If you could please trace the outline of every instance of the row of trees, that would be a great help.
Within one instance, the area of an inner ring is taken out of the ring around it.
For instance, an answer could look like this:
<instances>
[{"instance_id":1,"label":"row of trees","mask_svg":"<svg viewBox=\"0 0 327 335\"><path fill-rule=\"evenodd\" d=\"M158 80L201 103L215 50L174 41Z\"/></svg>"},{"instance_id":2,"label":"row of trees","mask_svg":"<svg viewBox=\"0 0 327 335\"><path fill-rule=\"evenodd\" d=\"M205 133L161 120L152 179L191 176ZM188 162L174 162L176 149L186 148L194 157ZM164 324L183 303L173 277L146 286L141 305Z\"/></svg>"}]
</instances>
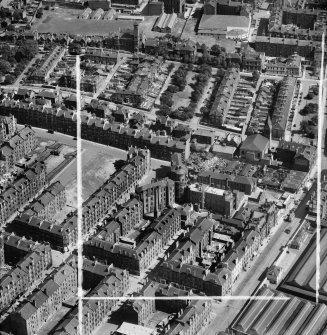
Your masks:
<instances>
[{"instance_id":1,"label":"row of trees","mask_svg":"<svg viewBox=\"0 0 327 335\"><path fill-rule=\"evenodd\" d=\"M180 66L176 71L172 77L172 83L168 87L166 91L161 95L160 100L160 108L157 114L160 115L170 116L170 117L181 120L186 120L190 119L194 116L194 112L196 107L196 103L192 102L186 107L174 110L170 109L173 105L173 95L178 92L182 92L185 88L187 84L187 80L186 79L188 71L193 71L193 67L190 63L188 66L184 65Z\"/></svg>"},{"instance_id":2,"label":"row of trees","mask_svg":"<svg viewBox=\"0 0 327 335\"><path fill-rule=\"evenodd\" d=\"M172 77L172 84L168 86L167 90L161 95L160 100L160 110L164 111L164 113L168 113L167 112L173 105L173 97L174 93L176 93L185 89L187 83L186 79L187 73L187 67L185 66L180 66L178 70L176 70Z\"/></svg>"},{"instance_id":3,"label":"row of trees","mask_svg":"<svg viewBox=\"0 0 327 335\"><path fill-rule=\"evenodd\" d=\"M308 103L303 109L299 111L299 114L303 116L305 116L311 114L317 114L318 110L318 104L314 103Z\"/></svg>"},{"instance_id":4,"label":"row of trees","mask_svg":"<svg viewBox=\"0 0 327 335\"><path fill-rule=\"evenodd\" d=\"M214 88L210 97L206 103L206 105L202 107L201 108L200 110L205 120L208 117L213 104L216 98L217 93L223 78L225 74L225 70L221 69L218 69L216 76L215 74L215 79Z\"/></svg>"},{"instance_id":5,"label":"row of trees","mask_svg":"<svg viewBox=\"0 0 327 335\"><path fill-rule=\"evenodd\" d=\"M38 46L36 41L31 41L29 40L25 41L19 40L13 48L9 44L5 43L0 45L0 57L1 55L0 64L0 75L1 77L5 76L5 84L10 84L14 82L15 78L19 76L24 70L29 62L38 52Z\"/></svg>"},{"instance_id":6,"label":"row of trees","mask_svg":"<svg viewBox=\"0 0 327 335\"><path fill-rule=\"evenodd\" d=\"M195 59L186 54L181 58L177 53L176 55L173 51L169 52L169 49L165 43L160 44L152 50L152 54L164 57L166 59L170 60L181 61L188 64L208 64L212 66L218 67L227 68L228 64L226 60L226 49L217 45L213 45L210 50L205 44L197 44L197 51L200 51L196 55ZM170 41L174 43L182 42L182 39L175 36L167 35L159 39L166 42ZM173 49L172 43L170 47L172 51ZM202 57L200 56L202 52Z\"/></svg>"},{"instance_id":7,"label":"row of trees","mask_svg":"<svg viewBox=\"0 0 327 335\"><path fill-rule=\"evenodd\" d=\"M202 64L198 69L199 74L196 77L196 82L192 85L193 87L193 91L191 95L191 101L195 103L197 103L200 99L204 92L204 90L208 83L211 77L211 73L212 69L211 66L210 66L206 64Z\"/></svg>"},{"instance_id":8,"label":"row of trees","mask_svg":"<svg viewBox=\"0 0 327 335\"><path fill-rule=\"evenodd\" d=\"M301 131L308 137L313 139L314 138L315 138L317 130L318 119L317 115L315 115L309 120L305 120L301 121L300 126Z\"/></svg>"}]
</instances>

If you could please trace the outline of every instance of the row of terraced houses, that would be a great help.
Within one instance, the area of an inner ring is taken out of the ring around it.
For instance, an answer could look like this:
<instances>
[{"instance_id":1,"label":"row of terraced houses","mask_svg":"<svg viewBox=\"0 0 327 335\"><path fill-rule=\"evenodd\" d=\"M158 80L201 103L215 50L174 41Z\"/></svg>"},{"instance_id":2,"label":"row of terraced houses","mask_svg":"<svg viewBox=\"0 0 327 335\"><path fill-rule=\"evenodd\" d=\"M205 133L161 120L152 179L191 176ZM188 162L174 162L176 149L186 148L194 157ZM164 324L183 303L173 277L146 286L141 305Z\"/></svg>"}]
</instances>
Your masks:
<instances>
[{"instance_id":1,"label":"row of terraced houses","mask_svg":"<svg viewBox=\"0 0 327 335\"><path fill-rule=\"evenodd\" d=\"M152 157L170 161L173 153L181 153L183 159L188 160L190 153L190 140L183 141L174 140L169 136L159 136L154 132L148 129L133 129L127 126L115 123L111 123L105 119L85 115L82 117L81 132L81 137L84 139L126 150L132 145L141 148L148 148L151 152ZM49 129L72 136L76 136L77 132L77 115L75 111L64 108L54 108L10 99L6 98L0 102L1 114L5 116L13 115L17 118L17 122L21 124L28 124L34 127Z\"/></svg>"}]
</instances>

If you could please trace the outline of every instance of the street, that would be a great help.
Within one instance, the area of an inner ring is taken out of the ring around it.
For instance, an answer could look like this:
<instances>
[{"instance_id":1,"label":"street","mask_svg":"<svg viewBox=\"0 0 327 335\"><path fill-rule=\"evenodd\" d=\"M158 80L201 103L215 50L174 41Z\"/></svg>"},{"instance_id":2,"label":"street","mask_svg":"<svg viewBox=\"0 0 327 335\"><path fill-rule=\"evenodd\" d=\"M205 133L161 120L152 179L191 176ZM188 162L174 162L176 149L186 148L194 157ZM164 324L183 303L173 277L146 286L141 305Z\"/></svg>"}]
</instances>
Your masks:
<instances>
[{"instance_id":1,"label":"street","mask_svg":"<svg viewBox=\"0 0 327 335\"><path fill-rule=\"evenodd\" d=\"M306 209L305 204L315 189L315 185L314 185L299 204L296 211L296 219L294 219L291 225L288 224L281 220L276 227L274 227L271 233L271 237L266 240L261 248L261 251L249 269L245 273L243 270L238 279L234 284L232 294L234 298L233 300L223 300L220 302L215 302L213 306L213 312L217 315L209 326L207 334L210 335L215 335L217 331L223 331L228 327L239 312L242 307L264 278L265 271L272 265L280 254L284 246L287 246L294 233L301 224L306 214ZM286 235L285 230L286 226L290 228L290 233ZM294 198L294 202L301 197L301 193ZM312 173L312 176L315 172L315 168Z\"/></svg>"}]
</instances>

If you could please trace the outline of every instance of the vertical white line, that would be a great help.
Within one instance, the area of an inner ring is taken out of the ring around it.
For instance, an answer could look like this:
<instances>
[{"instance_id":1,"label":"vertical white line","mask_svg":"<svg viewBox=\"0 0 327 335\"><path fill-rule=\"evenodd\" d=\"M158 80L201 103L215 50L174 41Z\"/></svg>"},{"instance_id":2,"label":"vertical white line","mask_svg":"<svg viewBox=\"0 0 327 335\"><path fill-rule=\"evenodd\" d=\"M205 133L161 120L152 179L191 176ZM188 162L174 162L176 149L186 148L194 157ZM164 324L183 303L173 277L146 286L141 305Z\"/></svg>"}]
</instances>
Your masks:
<instances>
[{"instance_id":1,"label":"vertical white line","mask_svg":"<svg viewBox=\"0 0 327 335\"><path fill-rule=\"evenodd\" d=\"M322 139L323 133L324 111L323 91L324 73L324 55L325 33L323 33L321 46L322 50L321 66L320 70L319 93L319 97L318 120L318 124L317 157L317 222L316 245L317 245L316 250L316 303L320 302L319 301L320 277L320 250L321 210L321 187L322 153Z\"/></svg>"},{"instance_id":2,"label":"vertical white line","mask_svg":"<svg viewBox=\"0 0 327 335\"><path fill-rule=\"evenodd\" d=\"M77 121L77 226L78 238L77 242L78 260L78 311L79 331L79 335L83 335L82 317L83 319L83 295L82 282L83 278L82 271L83 264L82 251L83 240L82 227L82 165L81 130L81 110L80 77L80 58L77 54L76 59L76 99Z\"/></svg>"}]
</instances>

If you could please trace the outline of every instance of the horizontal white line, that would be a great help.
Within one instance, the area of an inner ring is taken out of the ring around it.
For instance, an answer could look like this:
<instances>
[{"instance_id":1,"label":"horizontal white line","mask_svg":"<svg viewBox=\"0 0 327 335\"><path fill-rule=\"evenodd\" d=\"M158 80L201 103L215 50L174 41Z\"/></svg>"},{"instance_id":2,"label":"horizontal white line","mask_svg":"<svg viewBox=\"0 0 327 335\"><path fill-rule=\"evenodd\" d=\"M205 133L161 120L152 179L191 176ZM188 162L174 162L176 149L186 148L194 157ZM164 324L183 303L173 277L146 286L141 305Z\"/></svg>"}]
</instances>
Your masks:
<instances>
[{"instance_id":1,"label":"horizontal white line","mask_svg":"<svg viewBox=\"0 0 327 335\"><path fill-rule=\"evenodd\" d=\"M129 300L218 300L259 300L278 301L282 300L287 301L291 299L290 297L277 297L255 296L199 296L194 295L190 296L178 296L164 297L160 296L156 297L150 296L125 297L83 297L82 300L84 301L91 300L89 301L110 300L120 300L124 301Z\"/></svg>"}]
</instances>

